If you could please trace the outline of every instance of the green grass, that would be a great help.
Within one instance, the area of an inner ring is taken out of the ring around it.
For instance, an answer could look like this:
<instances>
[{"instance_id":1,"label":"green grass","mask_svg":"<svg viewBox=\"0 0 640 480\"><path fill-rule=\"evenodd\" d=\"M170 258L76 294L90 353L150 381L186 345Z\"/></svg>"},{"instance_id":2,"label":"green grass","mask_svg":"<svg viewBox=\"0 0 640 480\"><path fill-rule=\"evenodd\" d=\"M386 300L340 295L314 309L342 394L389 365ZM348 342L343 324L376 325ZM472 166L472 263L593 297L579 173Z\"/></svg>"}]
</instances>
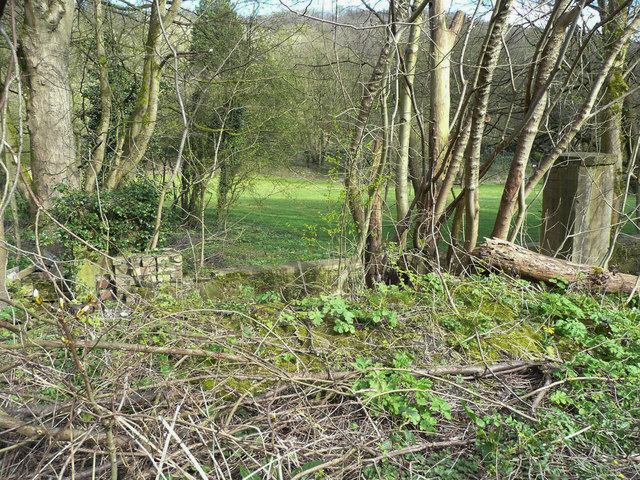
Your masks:
<instances>
[{"instance_id":1,"label":"green grass","mask_svg":"<svg viewBox=\"0 0 640 480\"><path fill-rule=\"evenodd\" d=\"M262 178L255 181L240 197L230 210L227 222L227 239L232 240L220 261L223 265L240 264L267 264L328 258L338 255L342 184L325 181L311 181L299 179L277 178ZM206 221L209 226L215 223L215 204L212 200L211 206L206 213Z\"/></svg>"},{"instance_id":2,"label":"green grass","mask_svg":"<svg viewBox=\"0 0 640 480\"><path fill-rule=\"evenodd\" d=\"M255 180L231 208L224 238L219 238L210 248L215 260L211 263L214 267L257 264L270 264L328 258L347 255L353 237L350 216L344 207L343 186L340 182L284 178L263 178ZM479 243L491 234L502 193L502 185L482 185L480 189L480 208ZM523 237L517 238L519 242L538 242L540 233L540 220L542 199L540 194L529 210ZM389 189L385 211L385 236L388 241L393 235L391 216L395 210L395 198L393 189ZM206 225L215 225L215 203L212 199L206 214Z\"/></svg>"}]
</instances>

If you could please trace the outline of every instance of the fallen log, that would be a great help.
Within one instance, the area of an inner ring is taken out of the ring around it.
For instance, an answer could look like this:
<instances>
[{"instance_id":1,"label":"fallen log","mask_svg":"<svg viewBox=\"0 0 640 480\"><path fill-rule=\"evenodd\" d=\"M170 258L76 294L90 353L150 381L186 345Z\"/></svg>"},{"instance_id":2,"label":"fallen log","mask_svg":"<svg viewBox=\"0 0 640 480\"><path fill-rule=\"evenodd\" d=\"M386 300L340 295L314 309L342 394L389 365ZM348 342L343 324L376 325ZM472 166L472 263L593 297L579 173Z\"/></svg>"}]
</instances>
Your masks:
<instances>
[{"instance_id":1,"label":"fallen log","mask_svg":"<svg viewBox=\"0 0 640 480\"><path fill-rule=\"evenodd\" d=\"M569 283L592 291L608 293L623 293L627 294L638 293L638 276L614 272L594 266L582 265L536 253L507 241L494 238L489 238L471 253L474 264L491 270L496 269L516 275L526 280L549 283L553 283L560 279L564 279Z\"/></svg>"}]
</instances>

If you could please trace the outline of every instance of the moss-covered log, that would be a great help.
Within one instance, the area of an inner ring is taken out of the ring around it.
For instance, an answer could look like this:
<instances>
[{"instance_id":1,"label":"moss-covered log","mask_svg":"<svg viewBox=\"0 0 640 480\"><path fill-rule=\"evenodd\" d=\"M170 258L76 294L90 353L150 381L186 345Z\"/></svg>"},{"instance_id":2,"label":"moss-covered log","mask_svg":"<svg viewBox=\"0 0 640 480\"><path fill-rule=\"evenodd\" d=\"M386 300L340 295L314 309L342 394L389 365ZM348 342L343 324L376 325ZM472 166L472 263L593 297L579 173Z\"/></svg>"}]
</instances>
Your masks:
<instances>
[{"instance_id":1,"label":"moss-covered log","mask_svg":"<svg viewBox=\"0 0 640 480\"><path fill-rule=\"evenodd\" d=\"M493 238L488 238L485 243L473 251L472 255L476 260L476 264L512 273L528 280L549 283L561 279L592 291L615 292L630 294L638 291L638 276L614 272L593 266L572 263L568 261L539 254L507 241Z\"/></svg>"}]
</instances>

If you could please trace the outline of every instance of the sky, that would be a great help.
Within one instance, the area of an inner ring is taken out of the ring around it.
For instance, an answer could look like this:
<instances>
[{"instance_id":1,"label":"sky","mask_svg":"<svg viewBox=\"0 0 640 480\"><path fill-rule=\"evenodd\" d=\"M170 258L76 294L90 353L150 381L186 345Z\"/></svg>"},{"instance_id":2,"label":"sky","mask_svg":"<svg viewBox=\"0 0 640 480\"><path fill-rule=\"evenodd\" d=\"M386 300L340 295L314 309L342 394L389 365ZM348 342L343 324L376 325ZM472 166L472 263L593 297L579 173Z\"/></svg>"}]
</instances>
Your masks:
<instances>
[{"instance_id":1,"label":"sky","mask_svg":"<svg viewBox=\"0 0 640 480\"><path fill-rule=\"evenodd\" d=\"M313 17L319 12L331 13L352 7L364 8L362 0L229 0L233 3L236 2L239 13L249 15L253 13L266 14L282 11L291 11L299 13L310 13ZM513 17L514 24L524 19L536 24L539 15L545 10L544 6L551 4L552 0L539 0L531 5L527 0L516 1ZM461 10L469 15L473 14L477 1L481 1L483 5L480 8L481 15L488 13L495 0L449 0L445 0L445 8L454 14L456 10ZM379 11L387 10L390 0L363 0L372 8ZM588 25L593 24L593 11L587 9L583 13L583 22ZM194 9L200 0L183 0L184 8Z\"/></svg>"}]
</instances>

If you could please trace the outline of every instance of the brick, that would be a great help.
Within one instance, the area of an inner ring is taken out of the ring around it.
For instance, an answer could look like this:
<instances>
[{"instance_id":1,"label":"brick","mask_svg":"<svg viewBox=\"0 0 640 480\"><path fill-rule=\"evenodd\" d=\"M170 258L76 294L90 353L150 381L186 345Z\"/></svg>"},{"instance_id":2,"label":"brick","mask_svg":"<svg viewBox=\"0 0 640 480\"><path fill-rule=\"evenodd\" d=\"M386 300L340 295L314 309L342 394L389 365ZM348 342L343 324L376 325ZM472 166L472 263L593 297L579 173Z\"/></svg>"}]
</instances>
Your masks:
<instances>
[{"instance_id":1,"label":"brick","mask_svg":"<svg viewBox=\"0 0 640 480\"><path fill-rule=\"evenodd\" d=\"M133 272L135 276L140 277L149 274L152 269L150 267L146 267L142 266L144 267L134 267Z\"/></svg>"},{"instance_id":2,"label":"brick","mask_svg":"<svg viewBox=\"0 0 640 480\"><path fill-rule=\"evenodd\" d=\"M119 275L126 275L128 272L129 266L126 264L123 264L119 265L114 265L114 272Z\"/></svg>"},{"instance_id":3,"label":"brick","mask_svg":"<svg viewBox=\"0 0 640 480\"><path fill-rule=\"evenodd\" d=\"M121 265L126 265L127 263L125 258L123 257L114 257L112 263L113 266L115 267Z\"/></svg>"}]
</instances>

